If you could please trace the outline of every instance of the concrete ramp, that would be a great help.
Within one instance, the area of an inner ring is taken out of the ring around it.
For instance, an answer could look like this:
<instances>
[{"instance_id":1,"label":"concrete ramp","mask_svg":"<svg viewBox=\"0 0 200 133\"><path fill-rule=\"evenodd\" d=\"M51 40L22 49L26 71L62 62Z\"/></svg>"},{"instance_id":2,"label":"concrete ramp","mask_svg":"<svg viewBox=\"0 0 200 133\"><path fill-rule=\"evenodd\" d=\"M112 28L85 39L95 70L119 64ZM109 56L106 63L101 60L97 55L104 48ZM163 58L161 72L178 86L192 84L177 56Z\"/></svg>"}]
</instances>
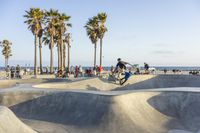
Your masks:
<instances>
[{"instance_id":1,"label":"concrete ramp","mask_svg":"<svg viewBox=\"0 0 200 133\"><path fill-rule=\"evenodd\" d=\"M101 79L96 78L73 82L69 81L46 83L33 86L36 88L26 88L26 85L13 89L5 89L0 92L0 105L9 107L15 114L9 111L8 115L1 113L8 109L4 108L0 111L0 132L13 133L14 128L16 128L15 133L25 133L34 132L32 129L40 133L200 133L200 76L182 75L144 75L142 76L132 76L124 86L120 86ZM1 121L5 121L13 126L18 124L19 130L16 126L10 129L4 122L2 125ZM14 119L14 122L10 123L9 119ZM22 124L21 119L26 125ZM116 90L114 91L107 91L109 90ZM31 130L28 126L32 128Z\"/></svg>"},{"instance_id":2,"label":"concrete ramp","mask_svg":"<svg viewBox=\"0 0 200 133\"><path fill-rule=\"evenodd\" d=\"M6 107L4 106L0 106L0 133L37 133L37 132L33 130L29 127L27 126L23 123L16 117L12 111Z\"/></svg>"},{"instance_id":3,"label":"concrete ramp","mask_svg":"<svg viewBox=\"0 0 200 133\"><path fill-rule=\"evenodd\" d=\"M82 81L69 82L55 83L54 82L50 83L44 83L36 85L32 86L36 88L53 89L64 89L69 90L67 89L80 90L95 90L99 91L118 90L131 90L150 89L160 88L179 87L200 87L200 76L188 75L132 75L129 80L122 86L113 82L109 81L105 79L95 78L82 80Z\"/></svg>"},{"instance_id":4,"label":"concrete ramp","mask_svg":"<svg viewBox=\"0 0 200 133\"><path fill-rule=\"evenodd\" d=\"M132 77L125 86L113 89L116 90L132 90L149 89L161 88L178 87L200 87L200 76L192 75L154 75L156 76L148 77L150 76L145 77L133 76ZM144 79L146 80L143 80Z\"/></svg>"},{"instance_id":5,"label":"concrete ramp","mask_svg":"<svg viewBox=\"0 0 200 133\"><path fill-rule=\"evenodd\" d=\"M200 128L200 94L192 92L134 92L126 94L121 93L117 95L108 95L109 92L104 92L105 94L78 92L53 92L55 93L39 94L39 97L38 97L21 102L17 102L11 101L12 105L9 107L17 116L34 129L42 133L63 133L139 133L178 133L178 131L197 133ZM51 127L51 130L45 130ZM22 92L21 95L25 95Z\"/></svg>"},{"instance_id":6,"label":"concrete ramp","mask_svg":"<svg viewBox=\"0 0 200 133\"><path fill-rule=\"evenodd\" d=\"M111 89L119 87L119 85L118 85L113 82L109 82L109 81L105 79L96 78L92 78L90 79L86 79L79 81L70 82L56 83L45 83L37 85L32 86L36 88L54 89L70 89L87 90L111 90Z\"/></svg>"},{"instance_id":7,"label":"concrete ramp","mask_svg":"<svg viewBox=\"0 0 200 133\"><path fill-rule=\"evenodd\" d=\"M58 83L60 82L44 83L32 86L35 88L53 89L68 89L89 90L95 90L100 91L98 90L104 91L113 90L121 87L122 86L118 84L120 83L115 83L114 81L110 81L106 79L98 78L89 78L91 79L86 79L79 81L70 82L66 82ZM126 85L129 84L133 84L145 81L153 78L157 76L154 75L134 75L127 81Z\"/></svg>"}]
</instances>

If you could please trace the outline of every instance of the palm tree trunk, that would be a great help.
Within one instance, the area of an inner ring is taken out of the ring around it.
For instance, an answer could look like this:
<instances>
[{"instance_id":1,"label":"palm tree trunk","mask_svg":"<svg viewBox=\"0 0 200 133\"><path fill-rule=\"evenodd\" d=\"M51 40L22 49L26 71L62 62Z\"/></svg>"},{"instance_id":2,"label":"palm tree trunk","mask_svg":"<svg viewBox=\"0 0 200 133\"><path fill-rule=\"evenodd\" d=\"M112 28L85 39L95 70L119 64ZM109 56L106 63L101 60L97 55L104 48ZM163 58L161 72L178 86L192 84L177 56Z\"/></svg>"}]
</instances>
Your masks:
<instances>
[{"instance_id":1,"label":"palm tree trunk","mask_svg":"<svg viewBox=\"0 0 200 133\"><path fill-rule=\"evenodd\" d=\"M5 57L5 69L7 66L7 59Z\"/></svg>"},{"instance_id":2,"label":"palm tree trunk","mask_svg":"<svg viewBox=\"0 0 200 133\"><path fill-rule=\"evenodd\" d=\"M53 49L54 43L53 36L51 36L51 41L50 54L50 72L52 75L53 71Z\"/></svg>"},{"instance_id":3,"label":"palm tree trunk","mask_svg":"<svg viewBox=\"0 0 200 133\"><path fill-rule=\"evenodd\" d=\"M53 74L53 48L51 48L50 51L50 74Z\"/></svg>"},{"instance_id":4,"label":"palm tree trunk","mask_svg":"<svg viewBox=\"0 0 200 133\"><path fill-rule=\"evenodd\" d=\"M60 45L58 43L57 47L58 53L58 70L60 70Z\"/></svg>"},{"instance_id":5,"label":"palm tree trunk","mask_svg":"<svg viewBox=\"0 0 200 133\"><path fill-rule=\"evenodd\" d=\"M70 35L68 32L67 41L68 55L68 61L67 70L69 74L70 72Z\"/></svg>"},{"instance_id":6,"label":"palm tree trunk","mask_svg":"<svg viewBox=\"0 0 200 133\"><path fill-rule=\"evenodd\" d=\"M60 59L61 65L61 71L63 71L63 42L62 37L61 35L61 39L60 42L61 40L60 51L60 57L61 61Z\"/></svg>"},{"instance_id":7,"label":"palm tree trunk","mask_svg":"<svg viewBox=\"0 0 200 133\"><path fill-rule=\"evenodd\" d=\"M66 44L64 44L63 47L63 66L65 70L66 64Z\"/></svg>"},{"instance_id":8,"label":"palm tree trunk","mask_svg":"<svg viewBox=\"0 0 200 133\"><path fill-rule=\"evenodd\" d=\"M35 53L34 58L34 74L36 77L37 73L37 35L35 35L35 48L34 55Z\"/></svg>"},{"instance_id":9,"label":"palm tree trunk","mask_svg":"<svg viewBox=\"0 0 200 133\"><path fill-rule=\"evenodd\" d=\"M68 40L68 72L70 72L70 42Z\"/></svg>"},{"instance_id":10,"label":"palm tree trunk","mask_svg":"<svg viewBox=\"0 0 200 133\"><path fill-rule=\"evenodd\" d=\"M102 38L100 38L100 66L102 66Z\"/></svg>"},{"instance_id":11,"label":"palm tree trunk","mask_svg":"<svg viewBox=\"0 0 200 133\"><path fill-rule=\"evenodd\" d=\"M42 40L40 36L39 39L39 44L40 58L40 73L42 74L43 73L42 66Z\"/></svg>"},{"instance_id":12,"label":"palm tree trunk","mask_svg":"<svg viewBox=\"0 0 200 133\"><path fill-rule=\"evenodd\" d=\"M94 47L94 69L96 66L96 51L97 47L95 42Z\"/></svg>"},{"instance_id":13,"label":"palm tree trunk","mask_svg":"<svg viewBox=\"0 0 200 133\"><path fill-rule=\"evenodd\" d=\"M7 57L6 66L8 66L8 59Z\"/></svg>"}]
</instances>

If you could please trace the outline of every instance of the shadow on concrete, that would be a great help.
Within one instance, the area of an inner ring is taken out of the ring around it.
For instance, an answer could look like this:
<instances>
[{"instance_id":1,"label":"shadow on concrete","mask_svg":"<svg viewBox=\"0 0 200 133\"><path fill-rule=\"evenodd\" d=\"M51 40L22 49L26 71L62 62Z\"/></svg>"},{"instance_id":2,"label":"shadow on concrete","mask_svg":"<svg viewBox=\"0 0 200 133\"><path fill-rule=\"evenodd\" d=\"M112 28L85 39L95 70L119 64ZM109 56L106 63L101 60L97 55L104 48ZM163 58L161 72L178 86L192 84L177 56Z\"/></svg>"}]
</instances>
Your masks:
<instances>
[{"instance_id":1,"label":"shadow on concrete","mask_svg":"<svg viewBox=\"0 0 200 133\"><path fill-rule=\"evenodd\" d=\"M169 129L177 129L188 130L193 132L197 132L200 128L200 93L186 92L162 92L162 93L151 98L147 101L151 106L164 115L172 117L172 120L165 126Z\"/></svg>"},{"instance_id":2,"label":"shadow on concrete","mask_svg":"<svg viewBox=\"0 0 200 133\"><path fill-rule=\"evenodd\" d=\"M20 118L38 120L46 121L51 122L63 124L67 125L71 125L81 127L85 127L96 126L100 124L106 116L108 113L111 101L109 97L99 95L84 93L62 92L58 92L60 93L56 93L47 95L31 100L12 106L9 108Z\"/></svg>"},{"instance_id":3,"label":"shadow on concrete","mask_svg":"<svg viewBox=\"0 0 200 133\"><path fill-rule=\"evenodd\" d=\"M93 79L91 78L76 78L72 80L73 79L63 78L43 78L45 79L40 79L42 80L41 83L50 83L57 82L55 83L69 82L73 82L82 81L90 79ZM37 80L41 80L39 79L34 79Z\"/></svg>"},{"instance_id":4,"label":"shadow on concrete","mask_svg":"<svg viewBox=\"0 0 200 133\"><path fill-rule=\"evenodd\" d=\"M87 86L87 90L97 91L101 91L95 87L92 87L92 86L88 84Z\"/></svg>"},{"instance_id":5,"label":"shadow on concrete","mask_svg":"<svg viewBox=\"0 0 200 133\"><path fill-rule=\"evenodd\" d=\"M106 83L112 84L115 85L120 85L118 84L117 84L115 80L110 80L102 78L99 77L98 79L103 82Z\"/></svg>"},{"instance_id":6,"label":"shadow on concrete","mask_svg":"<svg viewBox=\"0 0 200 133\"><path fill-rule=\"evenodd\" d=\"M200 87L200 76L188 75L159 75L155 77L147 80L132 84L129 84L125 86L119 88L113 89L116 90L130 90L147 89L161 88L178 87Z\"/></svg>"}]
</instances>

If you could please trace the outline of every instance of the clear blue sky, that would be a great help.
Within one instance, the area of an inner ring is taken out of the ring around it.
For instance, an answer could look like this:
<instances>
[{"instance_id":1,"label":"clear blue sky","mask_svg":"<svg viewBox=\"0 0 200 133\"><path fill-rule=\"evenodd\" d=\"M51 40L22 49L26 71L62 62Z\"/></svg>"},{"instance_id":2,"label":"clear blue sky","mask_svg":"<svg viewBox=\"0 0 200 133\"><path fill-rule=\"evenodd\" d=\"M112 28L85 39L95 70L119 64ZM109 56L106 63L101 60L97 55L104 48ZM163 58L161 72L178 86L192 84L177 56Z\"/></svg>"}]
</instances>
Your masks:
<instances>
[{"instance_id":1,"label":"clear blue sky","mask_svg":"<svg viewBox=\"0 0 200 133\"><path fill-rule=\"evenodd\" d=\"M83 28L88 18L93 16L102 11L108 13L107 26L108 30L103 41L103 65L112 65L116 63L116 59L119 57L132 63L143 64L143 62L147 62L151 65L192 66L200 66L200 0L119 0L0 0L0 40L9 39L13 44L13 57L10 58L10 64L13 65L19 64L23 65L27 63L33 64L34 46L34 38L31 32L27 29L27 25L23 23L25 19L23 16L27 10L31 7L39 7L47 10L51 8L56 9L71 16L70 22L74 25L69 31L72 33L73 39L71 51L71 60L72 64L93 65L93 46L87 36L84 28ZM45 66L49 64L49 50L47 46L43 46L43 58ZM0 56L0 65L4 66L4 60L3 56ZM54 57L56 61L57 59L56 47ZM97 60L99 64L99 53L98 51Z\"/></svg>"}]
</instances>

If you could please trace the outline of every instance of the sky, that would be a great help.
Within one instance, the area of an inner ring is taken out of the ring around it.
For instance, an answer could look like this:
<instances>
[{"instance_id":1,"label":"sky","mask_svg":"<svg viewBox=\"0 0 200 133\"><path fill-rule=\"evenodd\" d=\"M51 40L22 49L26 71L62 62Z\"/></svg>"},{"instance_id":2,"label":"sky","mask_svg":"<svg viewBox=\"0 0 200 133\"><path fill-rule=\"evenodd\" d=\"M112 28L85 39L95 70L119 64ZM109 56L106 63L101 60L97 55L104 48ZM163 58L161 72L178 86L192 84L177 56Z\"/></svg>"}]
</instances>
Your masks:
<instances>
[{"instance_id":1,"label":"sky","mask_svg":"<svg viewBox=\"0 0 200 133\"><path fill-rule=\"evenodd\" d=\"M103 65L106 66L115 65L119 57L128 62L141 65L145 62L149 63L152 66L200 66L200 0L118 0L41 0L0 0L0 40L7 39L12 42L12 51L13 55L10 59L9 64L14 65L18 64L23 65L28 64L33 65L34 55L34 36L24 23L25 19L23 16L25 14L25 10L28 10L32 7L38 7L44 10L49 10L50 8L57 9L61 12L71 16L70 23L72 23L72 27L67 31L72 33L71 60L71 64L75 65L92 66L93 62L93 56L94 46L87 36L84 26L89 18L100 12L106 12L108 16L106 23L107 29L108 29L103 40ZM49 66L50 52L47 46L43 46L43 64ZM55 67L57 64L57 57L56 48L55 46L54 51ZM4 58L1 54L0 59L0 66L4 66ZM97 64L99 64L99 48L98 46L97 60Z\"/></svg>"}]
</instances>

